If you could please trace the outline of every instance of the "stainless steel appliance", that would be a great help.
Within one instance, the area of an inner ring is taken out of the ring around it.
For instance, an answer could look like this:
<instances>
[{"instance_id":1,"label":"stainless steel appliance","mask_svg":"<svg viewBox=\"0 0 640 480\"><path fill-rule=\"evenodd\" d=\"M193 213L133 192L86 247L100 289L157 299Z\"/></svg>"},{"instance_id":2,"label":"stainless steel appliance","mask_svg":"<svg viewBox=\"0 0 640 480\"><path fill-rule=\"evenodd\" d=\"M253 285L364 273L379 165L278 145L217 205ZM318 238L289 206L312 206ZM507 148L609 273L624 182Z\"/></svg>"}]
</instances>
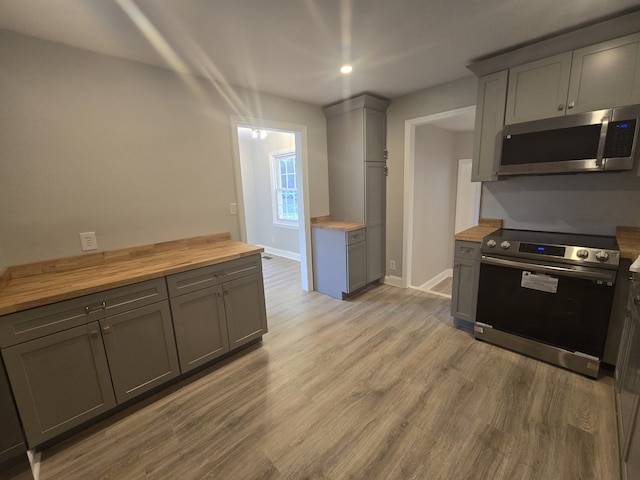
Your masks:
<instances>
[{"instance_id":1,"label":"stainless steel appliance","mask_svg":"<svg viewBox=\"0 0 640 480\"><path fill-rule=\"evenodd\" d=\"M640 104L626 107L615 108L522 123L504 126L496 155L500 160L498 168L498 176L513 175L565 173L630 170L638 166L636 161L638 136L640 125Z\"/></svg>"},{"instance_id":2,"label":"stainless steel appliance","mask_svg":"<svg viewBox=\"0 0 640 480\"><path fill-rule=\"evenodd\" d=\"M594 378L598 376L606 339L620 254L614 237L502 229L495 234L484 238L481 248L481 259L475 331L476 338L561 366Z\"/></svg>"}]
</instances>

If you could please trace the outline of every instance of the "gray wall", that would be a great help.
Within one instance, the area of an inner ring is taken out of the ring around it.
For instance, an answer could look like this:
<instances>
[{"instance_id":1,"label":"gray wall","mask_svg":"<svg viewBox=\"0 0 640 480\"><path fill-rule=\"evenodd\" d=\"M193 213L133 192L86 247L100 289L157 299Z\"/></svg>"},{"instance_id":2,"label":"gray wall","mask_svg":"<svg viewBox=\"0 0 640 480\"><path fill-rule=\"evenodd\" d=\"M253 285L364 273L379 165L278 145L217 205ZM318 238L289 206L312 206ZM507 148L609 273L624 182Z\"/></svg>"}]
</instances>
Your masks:
<instances>
[{"instance_id":1,"label":"gray wall","mask_svg":"<svg viewBox=\"0 0 640 480\"><path fill-rule=\"evenodd\" d=\"M481 216L488 218L500 218L504 220L504 227L509 228L609 235L614 235L616 226L640 226L640 179L627 172L620 173L587 173L572 175L559 175L518 177L483 184L481 206Z\"/></svg>"},{"instance_id":2,"label":"gray wall","mask_svg":"<svg viewBox=\"0 0 640 480\"><path fill-rule=\"evenodd\" d=\"M234 239L239 239L238 217L229 214L229 203L237 201L233 169L230 115L239 115L307 126L311 217L329 214L325 119L321 107L235 88L236 101L231 105L205 79L179 76L167 70L0 30L0 243L0 270L5 266L81 254L78 232L95 231L100 251L212 233L230 231Z\"/></svg>"},{"instance_id":3,"label":"gray wall","mask_svg":"<svg viewBox=\"0 0 640 480\"><path fill-rule=\"evenodd\" d=\"M477 85L477 80L475 76L469 76L461 79L436 86L394 99L387 112L387 144L389 152L388 164L389 168L389 174L387 181L387 273L396 276L402 276L403 241L403 206L404 184L404 153L405 121L470 106L476 105ZM392 272L388 269L390 259L396 260L397 269Z\"/></svg>"},{"instance_id":4,"label":"gray wall","mask_svg":"<svg viewBox=\"0 0 640 480\"><path fill-rule=\"evenodd\" d=\"M411 280L412 286L420 286L451 267L453 263L453 246L458 160L462 158L471 158L473 145L473 132L452 132L429 124L416 127L415 134L414 196Z\"/></svg>"},{"instance_id":5,"label":"gray wall","mask_svg":"<svg viewBox=\"0 0 640 480\"><path fill-rule=\"evenodd\" d=\"M294 254L299 254L299 240L297 227L285 227L273 224L273 217L272 186L269 154L288 150L295 151L295 134L270 130L266 139L251 139L251 129L240 127L239 142L242 170L242 178L247 236L247 242L273 248Z\"/></svg>"}]
</instances>

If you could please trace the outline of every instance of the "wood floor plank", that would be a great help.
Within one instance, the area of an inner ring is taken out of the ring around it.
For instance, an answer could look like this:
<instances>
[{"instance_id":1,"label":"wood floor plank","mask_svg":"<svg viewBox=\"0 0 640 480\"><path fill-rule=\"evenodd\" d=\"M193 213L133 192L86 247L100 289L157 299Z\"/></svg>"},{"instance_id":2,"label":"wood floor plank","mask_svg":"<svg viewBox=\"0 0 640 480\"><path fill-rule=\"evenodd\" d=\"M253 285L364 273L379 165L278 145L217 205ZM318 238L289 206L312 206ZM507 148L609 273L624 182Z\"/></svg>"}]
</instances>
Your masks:
<instances>
[{"instance_id":1,"label":"wood floor plank","mask_svg":"<svg viewBox=\"0 0 640 480\"><path fill-rule=\"evenodd\" d=\"M591 379L479 341L452 325L449 299L416 290L381 285L345 301L300 289L299 263L273 256L263 262L269 330L261 343L195 375L54 447L42 451L41 479L88 480L108 478L156 480L163 479L302 479L555 480L578 479L619 480L616 426L611 377Z\"/></svg>"}]
</instances>

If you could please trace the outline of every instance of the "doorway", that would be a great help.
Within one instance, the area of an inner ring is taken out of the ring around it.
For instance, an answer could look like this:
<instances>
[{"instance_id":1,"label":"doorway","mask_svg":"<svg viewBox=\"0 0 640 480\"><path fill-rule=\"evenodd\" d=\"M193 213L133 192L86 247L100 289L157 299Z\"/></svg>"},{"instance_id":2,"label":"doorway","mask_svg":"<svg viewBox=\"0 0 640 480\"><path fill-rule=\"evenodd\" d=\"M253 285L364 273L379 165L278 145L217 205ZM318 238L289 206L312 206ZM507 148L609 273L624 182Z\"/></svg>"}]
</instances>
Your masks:
<instances>
[{"instance_id":1,"label":"doorway","mask_svg":"<svg viewBox=\"0 0 640 480\"><path fill-rule=\"evenodd\" d=\"M453 251L457 197L476 199L476 191L480 186L464 180L458 188L459 160L471 157L473 146L473 134L475 119L475 105L448 112L412 119L405 122L404 207L403 286L434 292L434 288L452 275ZM477 218L479 211L479 200L471 208L472 218ZM436 288L435 293L447 296L448 292ZM461 192L460 188L474 192Z\"/></svg>"},{"instance_id":2,"label":"doorway","mask_svg":"<svg viewBox=\"0 0 640 480\"><path fill-rule=\"evenodd\" d=\"M232 117L232 134L234 146L234 164L238 196L237 201L237 211L242 241L263 247L266 259L273 255L300 261L301 289L308 291L313 289L311 261L306 143L306 126L262 120Z\"/></svg>"}]
</instances>

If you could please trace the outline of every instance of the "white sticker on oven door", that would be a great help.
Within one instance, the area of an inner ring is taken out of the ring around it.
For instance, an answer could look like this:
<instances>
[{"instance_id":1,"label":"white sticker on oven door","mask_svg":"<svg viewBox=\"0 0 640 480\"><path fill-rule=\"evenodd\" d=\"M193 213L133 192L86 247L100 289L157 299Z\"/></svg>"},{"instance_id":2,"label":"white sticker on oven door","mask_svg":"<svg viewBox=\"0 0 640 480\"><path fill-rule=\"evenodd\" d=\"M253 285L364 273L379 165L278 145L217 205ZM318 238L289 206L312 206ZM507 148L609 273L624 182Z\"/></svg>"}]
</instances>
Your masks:
<instances>
[{"instance_id":1,"label":"white sticker on oven door","mask_svg":"<svg viewBox=\"0 0 640 480\"><path fill-rule=\"evenodd\" d=\"M558 279L544 274L537 274L527 271L522 271L521 287L537 290L550 293L557 293L558 283Z\"/></svg>"}]
</instances>

